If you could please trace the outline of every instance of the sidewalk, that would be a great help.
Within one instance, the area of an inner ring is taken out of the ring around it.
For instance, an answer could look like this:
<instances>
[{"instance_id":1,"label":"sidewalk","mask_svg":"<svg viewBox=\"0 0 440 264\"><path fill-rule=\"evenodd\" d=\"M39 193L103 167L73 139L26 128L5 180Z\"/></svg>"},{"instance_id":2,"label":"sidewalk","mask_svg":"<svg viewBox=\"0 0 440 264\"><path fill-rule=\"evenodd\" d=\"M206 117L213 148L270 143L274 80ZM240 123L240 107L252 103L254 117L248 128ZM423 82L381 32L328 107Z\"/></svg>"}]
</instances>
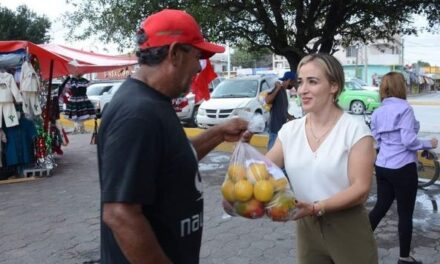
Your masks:
<instances>
[{"instance_id":1,"label":"sidewalk","mask_svg":"<svg viewBox=\"0 0 440 264\"><path fill-rule=\"evenodd\" d=\"M97 165L96 145L89 145L90 134L70 135L70 144L64 148L65 154L57 158L58 166L54 171L53 176L35 181L17 184L0 185L0 264L85 264L99 259L100 224L99 185ZM204 228L200 260L200 264L296 264L296 251L295 222L275 223L266 219L252 220L236 217L226 217L221 206L221 195L219 190L230 159L230 153L213 151L200 162L200 171L203 179L204 207ZM437 206L440 201L440 186L432 186L427 190L419 190L414 215L414 232L413 241L414 255L425 264L440 263L440 214ZM398 248L396 207L394 204L386 217L375 232L379 249L380 264L395 264L398 256ZM375 186L374 184L366 205L370 210L376 199Z\"/></svg>"}]
</instances>

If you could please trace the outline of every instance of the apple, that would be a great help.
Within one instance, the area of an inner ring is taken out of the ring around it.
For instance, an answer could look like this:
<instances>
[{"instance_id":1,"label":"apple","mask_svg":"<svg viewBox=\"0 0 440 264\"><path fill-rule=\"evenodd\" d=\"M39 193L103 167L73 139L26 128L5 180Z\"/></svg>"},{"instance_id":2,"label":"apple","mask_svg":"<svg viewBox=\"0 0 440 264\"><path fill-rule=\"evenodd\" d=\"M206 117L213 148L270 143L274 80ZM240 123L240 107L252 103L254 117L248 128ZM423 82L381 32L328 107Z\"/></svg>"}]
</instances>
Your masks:
<instances>
[{"instance_id":1,"label":"apple","mask_svg":"<svg viewBox=\"0 0 440 264\"><path fill-rule=\"evenodd\" d=\"M265 212L264 209L264 203L261 202L255 199L251 199L251 200L244 202L235 202L234 205L234 209L237 214L243 217L253 219L259 218L263 217Z\"/></svg>"},{"instance_id":2,"label":"apple","mask_svg":"<svg viewBox=\"0 0 440 264\"><path fill-rule=\"evenodd\" d=\"M222 201L222 205L224 210L228 215L233 216L237 216L236 212L235 214L233 203L230 202L224 199Z\"/></svg>"},{"instance_id":3,"label":"apple","mask_svg":"<svg viewBox=\"0 0 440 264\"><path fill-rule=\"evenodd\" d=\"M293 195L290 191L281 191L275 195L273 199L268 204L266 207L266 212L267 216L271 218L274 221L285 221L290 220L294 212L296 202Z\"/></svg>"}]
</instances>

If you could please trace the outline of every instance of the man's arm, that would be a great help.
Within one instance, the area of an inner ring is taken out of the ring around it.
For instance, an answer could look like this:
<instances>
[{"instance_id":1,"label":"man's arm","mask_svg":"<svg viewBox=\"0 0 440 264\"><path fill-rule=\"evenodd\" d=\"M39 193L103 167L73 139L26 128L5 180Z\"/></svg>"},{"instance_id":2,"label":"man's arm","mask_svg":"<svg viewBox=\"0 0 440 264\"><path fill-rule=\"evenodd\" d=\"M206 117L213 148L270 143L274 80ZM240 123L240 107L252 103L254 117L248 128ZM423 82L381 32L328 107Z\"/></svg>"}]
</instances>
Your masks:
<instances>
[{"instance_id":1,"label":"man's arm","mask_svg":"<svg viewBox=\"0 0 440 264\"><path fill-rule=\"evenodd\" d=\"M277 82L272 92L269 93L265 98L266 105L267 104L272 104L280 90L284 89L284 87L281 82Z\"/></svg>"},{"instance_id":2,"label":"man's arm","mask_svg":"<svg viewBox=\"0 0 440 264\"><path fill-rule=\"evenodd\" d=\"M204 157L213 149L218 145L224 141L231 142L238 141L247 128L248 122L242 119L238 118L234 118L226 122L215 126L209 129L205 132L191 140L194 147L197 153L198 160L200 160Z\"/></svg>"},{"instance_id":3,"label":"man's arm","mask_svg":"<svg viewBox=\"0 0 440 264\"><path fill-rule=\"evenodd\" d=\"M112 231L123 253L130 263L134 264L147 263L170 264L171 262L167 257L160 246L149 222L142 213L142 209L140 204L117 203L105 203L103 207L103 221Z\"/></svg>"}]
</instances>

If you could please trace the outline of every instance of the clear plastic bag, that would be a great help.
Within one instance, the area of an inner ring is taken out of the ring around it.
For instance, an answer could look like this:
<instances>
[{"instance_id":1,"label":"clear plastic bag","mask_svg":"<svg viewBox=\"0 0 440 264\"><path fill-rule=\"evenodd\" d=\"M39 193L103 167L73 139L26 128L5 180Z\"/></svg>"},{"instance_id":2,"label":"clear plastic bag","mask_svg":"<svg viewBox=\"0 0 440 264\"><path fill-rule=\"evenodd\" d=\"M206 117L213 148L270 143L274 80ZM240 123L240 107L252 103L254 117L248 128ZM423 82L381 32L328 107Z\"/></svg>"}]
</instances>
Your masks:
<instances>
[{"instance_id":1,"label":"clear plastic bag","mask_svg":"<svg viewBox=\"0 0 440 264\"><path fill-rule=\"evenodd\" d=\"M288 180L281 169L257 150L247 143L243 142L239 142L233 152L226 176L221 188L221 192L224 198L222 204L226 213L233 216L241 216L247 218L254 219L264 217L268 217L275 221L285 221L293 219L295 212L295 199Z\"/></svg>"}]
</instances>

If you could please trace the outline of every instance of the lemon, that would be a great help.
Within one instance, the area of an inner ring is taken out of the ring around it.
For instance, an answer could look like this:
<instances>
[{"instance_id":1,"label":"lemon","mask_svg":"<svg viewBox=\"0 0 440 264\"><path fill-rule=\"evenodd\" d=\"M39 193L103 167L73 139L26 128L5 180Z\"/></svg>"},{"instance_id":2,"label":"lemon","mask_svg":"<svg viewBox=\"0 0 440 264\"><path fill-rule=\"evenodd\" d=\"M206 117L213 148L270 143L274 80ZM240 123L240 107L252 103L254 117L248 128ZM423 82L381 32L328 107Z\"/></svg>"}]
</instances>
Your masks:
<instances>
[{"instance_id":1,"label":"lemon","mask_svg":"<svg viewBox=\"0 0 440 264\"><path fill-rule=\"evenodd\" d=\"M234 195L236 200L241 201L247 201L252 197L253 193L253 186L249 181L242 179L243 180L239 180L234 186Z\"/></svg>"},{"instance_id":2,"label":"lemon","mask_svg":"<svg viewBox=\"0 0 440 264\"><path fill-rule=\"evenodd\" d=\"M221 192L225 200L230 201L228 202L233 202L235 201L234 190L234 184L233 182L229 180L225 180L222 185L221 188Z\"/></svg>"},{"instance_id":3,"label":"lemon","mask_svg":"<svg viewBox=\"0 0 440 264\"><path fill-rule=\"evenodd\" d=\"M270 181L268 180L261 180L257 182L256 182L254 186L254 195L256 199L262 202L267 202L271 200L273 196L274 192L274 187Z\"/></svg>"},{"instance_id":4,"label":"lemon","mask_svg":"<svg viewBox=\"0 0 440 264\"><path fill-rule=\"evenodd\" d=\"M233 181L234 183L238 182L238 181L246 178L246 171L245 167L237 163L232 163L228 168L228 173L229 179Z\"/></svg>"},{"instance_id":5,"label":"lemon","mask_svg":"<svg viewBox=\"0 0 440 264\"><path fill-rule=\"evenodd\" d=\"M269 177L269 173L265 164L259 163L253 163L251 164L250 164L248 169L247 172L248 178L249 178L255 181L264 180L268 179Z\"/></svg>"}]
</instances>

